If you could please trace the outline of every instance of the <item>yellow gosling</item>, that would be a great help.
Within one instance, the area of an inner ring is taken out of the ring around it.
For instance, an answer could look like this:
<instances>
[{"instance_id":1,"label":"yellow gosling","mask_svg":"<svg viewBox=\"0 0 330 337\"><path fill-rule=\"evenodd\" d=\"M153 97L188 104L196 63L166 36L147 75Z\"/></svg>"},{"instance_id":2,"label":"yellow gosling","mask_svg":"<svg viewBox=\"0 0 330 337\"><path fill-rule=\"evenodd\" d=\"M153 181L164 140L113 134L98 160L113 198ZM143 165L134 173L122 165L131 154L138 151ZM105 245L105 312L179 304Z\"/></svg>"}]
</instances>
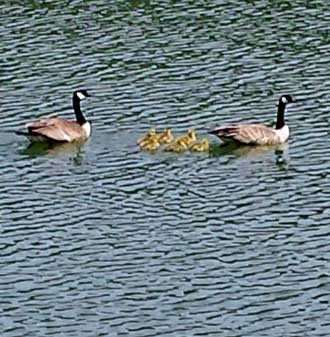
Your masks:
<instances>
[{"instance_id":1,"label":"yellow gosling","mask_svg":"<svg viewBox=\"0 0 330 337\"><path fill-rule=\"evenodd\" d=\"M171 129L166 129L159 135L158 140L160 144L168 144L174 141L174 137L172 133Z\"/></svg>"},{"instance_id":2,"label":"yellow gosling","mask_svg":"<svg viewBox=\"0 0 330 337\"><path fill-rule=\"evenodd\" d=\"M143 146L143 143L145 143L152 138L158 137L157 136L156 130L155 128L151 128L147 133L147 134L142 137L139 139L138 139L137 143L141 146Z\"/></svg>"},{"instance_id":3,"label":"yellow gosling","mask_svg":"<svg viewBox=\"0 0 330 337\"><path fill-rule=\"evenodd\" d=\"M186 135L182 136L177 139L178 142L179 140L185 143L187 147L188 147L192 145L196 142L196 131L193 129L189 129Z\"/></svg>"},{"instance_id":4,"label":"yellow gosling","mask_svg":"<svg viewBox=\"0 0 330 337\"><path fill-rule=\"evenodd\" d=\"M160 145L157 139L153 138L152 138L142 146L141 147L143 150L153 152L158 150L156 149L158 149Z\"/></svg>"},{"instance_id":5,"label":"yellow gosling","mask_svg":"<svg viewBox=\"0 0 330 337\"><path fill-rule=\"evenodd\" d=\"M190 147L190 150L193 152L208 152L210 147L208 139L204 138L201 141L194 144Z\"/></svg>"},{"instance_id":6,"label":"yellow gosling","mask_svg":"<svg viewBox=\"0 0 330 337\"><path fill-rule=\"evenodd\" d=\"M158 136L156 135L152 135L150 136L145 140L141 141L139 145L140 145L141 148L143 148L149 144L149 143L153 143L157 142L158 144Z\"/></svg>"},{"instance_id":7,"label":"yellow gosling","mask_svg":"<svg viewBox=\"0 0 330 337\"><path fill-rule=\"evenodd\" d=\"M174 152L178 153L183 152L188 148L186 144L182 139L178 139L177 141L168 145L165 149L165 151Z\"/></svg>"}]
</instances>

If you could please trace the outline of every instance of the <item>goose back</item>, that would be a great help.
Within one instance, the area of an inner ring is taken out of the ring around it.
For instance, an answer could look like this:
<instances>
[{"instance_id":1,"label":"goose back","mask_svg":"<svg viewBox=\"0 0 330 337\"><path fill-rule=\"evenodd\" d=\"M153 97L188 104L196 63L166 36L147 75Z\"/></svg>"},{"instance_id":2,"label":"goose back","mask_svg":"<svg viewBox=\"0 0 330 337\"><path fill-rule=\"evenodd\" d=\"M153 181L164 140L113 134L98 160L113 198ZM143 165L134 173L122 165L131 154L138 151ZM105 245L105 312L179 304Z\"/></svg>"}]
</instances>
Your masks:
<instances>
[{"instance_id":1,"label":"goose back","mask_svg":"<svg viewBox=\"0 0 330 337\"><path fill-rule=\"evenodd\" d=\"M251 145L270 145L279 144L287 140L289 134L285 135L285 130L278 130L270 128L264 125L258 124L237 124L239 125L225 126L212 131L212 134L214 134L224 141L235 141L239 143Z\"/></svg>"},{"instance_id":2,"label":"goose back","mask_svg":"<svg viewBox=\"0 0 330 337\"><path fill-rule=\"evenodd\" d=\"M67 120L60 118L51 118L45 119L26 125L28 130L31 135L42 136L48 139L60 142L71 142L77 140L86 139L90 135L87 135L83 127L77 123L73 121Z\"/></svg>"}]
</instances>

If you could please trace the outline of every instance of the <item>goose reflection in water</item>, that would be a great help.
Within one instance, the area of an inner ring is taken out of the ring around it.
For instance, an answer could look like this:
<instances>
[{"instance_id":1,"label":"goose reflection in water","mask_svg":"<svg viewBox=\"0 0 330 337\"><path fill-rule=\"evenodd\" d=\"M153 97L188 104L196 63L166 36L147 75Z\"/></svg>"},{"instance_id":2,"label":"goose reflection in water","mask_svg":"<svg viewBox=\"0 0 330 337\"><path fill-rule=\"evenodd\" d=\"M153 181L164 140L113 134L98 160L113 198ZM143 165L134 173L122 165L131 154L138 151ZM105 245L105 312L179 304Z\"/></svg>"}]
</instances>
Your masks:
<instances>
[{"instance_id":1,"label":"goose reflection in water","mask_svg":"<svg viewBox=\"0 0 330 337\"><path fill-rule=\"evenodd\" d=\"M82 141L81 142L65 143L50 143L40 142L32 143L21 151L21 153L30 157L35 157L48 155L64 157L72 161L76 165L81 165L84 156L83 145L87 142Z\"/></svg>"},{"instance_id":2,"label":"goose reflection in water","mask_svg":"<svg viewBox=\"0 0 330 337\"><path fill-rule=\"evenodd\" d=\"M254 146L250 146L248 145L244 146L233 143L229 143L218 146L220 145L213 144L210 149L210 156L214 157L231 156L235 159L240 158L255 158L264 156L270 153L274 153L276 159L275 162L278 166L285 170L288 166L288 160L289 144L285 143L276 145Z\"/></svg>"}]
</instances>

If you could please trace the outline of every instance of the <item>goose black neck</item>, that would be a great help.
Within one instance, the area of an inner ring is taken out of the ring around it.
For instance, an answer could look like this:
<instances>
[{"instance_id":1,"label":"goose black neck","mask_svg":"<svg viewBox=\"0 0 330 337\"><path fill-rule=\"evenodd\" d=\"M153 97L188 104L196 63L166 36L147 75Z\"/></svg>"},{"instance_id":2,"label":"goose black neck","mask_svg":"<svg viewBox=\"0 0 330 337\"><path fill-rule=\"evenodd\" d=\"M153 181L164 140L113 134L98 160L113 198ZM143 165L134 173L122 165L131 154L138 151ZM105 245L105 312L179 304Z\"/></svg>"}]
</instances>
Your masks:
<instances>
[{"instance_id":1,"label":"goose black neck","mask_svg":"<svg viewBox=\"0 0 330 337\"><path fill-rule=\"evenodd\" d=\"M285 124L284 115L286 104L284 103L280 100L278 106L277 114L276 129L281 129Z\"/></svg>"},{"instance_id":2,"label":"goose black neck","mask_svg":"<svg viewBox=\"0 0 330 337\"><path fill-rule=\"evenodd\" d=\"M87 122L83 115L80 108L80 100L74 93L73 98L73 108L76 116L76 120L78 124L82 125Z\"/></svg>"}]
</instances>

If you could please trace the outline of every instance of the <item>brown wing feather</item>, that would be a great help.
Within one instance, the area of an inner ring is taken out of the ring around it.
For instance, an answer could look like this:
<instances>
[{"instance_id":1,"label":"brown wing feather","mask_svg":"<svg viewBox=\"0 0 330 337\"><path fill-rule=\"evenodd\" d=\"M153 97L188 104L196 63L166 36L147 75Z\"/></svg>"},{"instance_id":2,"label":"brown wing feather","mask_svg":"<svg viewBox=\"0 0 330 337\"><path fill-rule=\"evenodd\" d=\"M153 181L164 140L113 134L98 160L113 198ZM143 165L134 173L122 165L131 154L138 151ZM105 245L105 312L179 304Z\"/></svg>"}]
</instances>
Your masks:
<instances>
[{"instance_id":1,"label":"brown wing feather","mask_svg":"<svg viewBox=\"0 0 330 337\"><path fill-rule=\"evenodd\" d=\"M50 139L57 141L70 142L79 139L83 138L85 136L83 131L80 125L76 122L63 119L59 118L50 118L48 119L44 119L27 125L29 132L42 135Z\"/></svg>"},{"instance_id":2,"label":"brown wing feather","mask_svg":"<svg viewBox=\"0 0 330 337\"><path fill-rule=\"evenodd\" d=\"M240 125L222 127L212 132L222 139L230 139L243 144L260 145L267 145L276 144L280 143L280 139L273 129L263 125L255 124L238 124Z\"/></svg>"}]
</instances>

